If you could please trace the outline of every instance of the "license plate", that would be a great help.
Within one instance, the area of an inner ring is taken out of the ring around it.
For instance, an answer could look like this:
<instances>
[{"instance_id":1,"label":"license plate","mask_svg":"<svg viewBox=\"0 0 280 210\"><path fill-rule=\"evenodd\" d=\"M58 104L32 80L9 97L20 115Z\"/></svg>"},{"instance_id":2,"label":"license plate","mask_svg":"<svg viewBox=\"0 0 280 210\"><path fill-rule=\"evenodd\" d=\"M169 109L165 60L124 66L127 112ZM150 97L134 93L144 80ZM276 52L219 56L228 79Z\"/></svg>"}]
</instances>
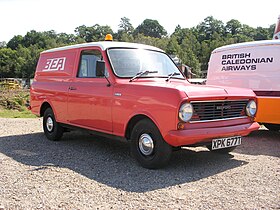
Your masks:
<instances>
[{"instance_id":1,"label":"license plate","mask_svg":"<svg viewBox=\"0 0 280 210\"><path fill-rule=\"evenodd\" d=\"M225 148L237 146L241 144L241 136L236 136L234 137L223 138L217 139L213 139L212 142L212 150L222 149Z\"/></svg>"}]
</instances>

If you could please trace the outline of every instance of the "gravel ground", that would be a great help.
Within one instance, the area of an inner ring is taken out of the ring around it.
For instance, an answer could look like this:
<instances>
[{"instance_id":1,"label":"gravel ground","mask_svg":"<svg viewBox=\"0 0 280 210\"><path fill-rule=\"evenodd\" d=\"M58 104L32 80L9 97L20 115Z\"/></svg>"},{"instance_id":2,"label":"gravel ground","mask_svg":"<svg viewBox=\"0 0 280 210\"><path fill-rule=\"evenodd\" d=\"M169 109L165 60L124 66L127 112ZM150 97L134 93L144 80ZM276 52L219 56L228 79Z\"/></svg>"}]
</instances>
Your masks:
<instances>
[{"instance_id":1,"label":"gravel ground","mask_svg":"<svg viewBox=\"0 0 280 210\"><path fill-rule=\"evenodd\" d=\"M280 133L263 129L253 133L249 137L243 138L243 144L229 155L221 155L210 153L203 147L183 149L174 153L170 163L166 168L158 170L148 170L141 167L130 157L128 144L75 132L67 133L60 142L52 142L47 140L42 132L41 119L5 119L1 118L0 126L0 210L7 209L280 209Z\"/></svg>"}]
</instances>

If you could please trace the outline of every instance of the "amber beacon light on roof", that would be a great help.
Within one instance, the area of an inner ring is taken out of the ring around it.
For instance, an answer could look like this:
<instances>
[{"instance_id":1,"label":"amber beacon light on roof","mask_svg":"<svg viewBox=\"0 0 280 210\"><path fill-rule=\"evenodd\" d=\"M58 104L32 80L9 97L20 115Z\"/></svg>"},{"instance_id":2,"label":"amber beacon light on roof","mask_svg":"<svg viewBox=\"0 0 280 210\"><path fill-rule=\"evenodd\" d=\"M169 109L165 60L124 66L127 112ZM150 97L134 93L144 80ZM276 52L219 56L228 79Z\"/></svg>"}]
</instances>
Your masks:
<instances>
[{"instance_id":1,"label":"amber beacon light on roof","mask_svg":"<svg viewBox=\"0 0 280 210\"><path fill-rule=\"evenodd\" d=\"M113 36L110 34L106 34L105 39L105 41L113 41Z\"/></svg>"}]
</instances>

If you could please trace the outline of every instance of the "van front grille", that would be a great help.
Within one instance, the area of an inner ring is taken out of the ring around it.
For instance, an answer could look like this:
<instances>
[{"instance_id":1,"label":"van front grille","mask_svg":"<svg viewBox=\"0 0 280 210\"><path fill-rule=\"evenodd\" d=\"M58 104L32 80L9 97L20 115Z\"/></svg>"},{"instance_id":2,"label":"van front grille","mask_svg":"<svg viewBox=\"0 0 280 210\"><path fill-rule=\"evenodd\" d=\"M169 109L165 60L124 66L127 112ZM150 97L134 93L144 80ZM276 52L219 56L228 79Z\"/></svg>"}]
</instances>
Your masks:
<instances>
[{"instance_id":1,"label":"van front grille","mask_svg":"<svg viewBox=\"0 0 280 210\"><path fill-rule=\"evenodd\" d=\"M196 102L191 102L192 106L193 106L194 112L193 116L190 121L191 122L215 121L224 120L235 118L239 118L246 117L246 106L248 102L248 100L243 100L239 101L210 101L202 102L204 101Z\"/></svg>"}]
</instances>

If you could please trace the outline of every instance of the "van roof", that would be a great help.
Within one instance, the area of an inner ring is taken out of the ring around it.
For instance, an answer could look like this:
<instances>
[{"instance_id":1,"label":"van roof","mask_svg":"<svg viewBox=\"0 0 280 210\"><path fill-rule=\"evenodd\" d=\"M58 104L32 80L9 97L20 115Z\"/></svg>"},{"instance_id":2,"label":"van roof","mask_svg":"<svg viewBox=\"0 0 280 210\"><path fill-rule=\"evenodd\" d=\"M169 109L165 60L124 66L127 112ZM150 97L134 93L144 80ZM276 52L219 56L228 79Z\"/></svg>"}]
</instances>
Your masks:
<instances>
[{"instance_id":1,"label":"van roof","mask_svg":"<svg viewBox=\"0 0 280 210\"><path fill-rule=\"evenodd\" d=\"M103 50L105 50L109 48L132 48L145 49L159 51L163 52L164 51L160 49L152 46L142 44L123 42L105 41L101 41L99 42L95 42L85 43L67 46L51 49L44 51L41 53L53 52L66 50L73 49L88 47L99 47Z\"/></svg>"},{"instance_id":2,"label":"van roof","mask_svg":"<svg viewBox=\"0 0 280 210\"><path fill-rule=\"evenodd\" d=\"M220 47L215 49L212 53L216 53L228 50L232 50L242 48L248 48L256 46L260 46L273 45L279 45L280 47L280 40L265 40L261 41L256 41L240 43L228 45Z\"/></svg>"}]
</instances>

